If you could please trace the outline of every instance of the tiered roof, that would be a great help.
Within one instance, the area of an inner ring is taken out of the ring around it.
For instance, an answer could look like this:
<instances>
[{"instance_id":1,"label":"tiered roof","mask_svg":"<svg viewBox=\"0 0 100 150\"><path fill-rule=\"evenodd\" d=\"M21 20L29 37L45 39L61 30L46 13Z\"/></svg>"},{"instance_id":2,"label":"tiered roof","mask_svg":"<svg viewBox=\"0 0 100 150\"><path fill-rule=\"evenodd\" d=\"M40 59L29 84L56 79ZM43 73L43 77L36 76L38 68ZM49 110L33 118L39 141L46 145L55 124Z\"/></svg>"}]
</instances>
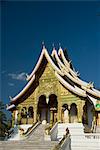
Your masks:
<instances>
[{"instance_id":1,"label":"tiered roof","mask_svg":"<svg viewBox=\"0 0 100 150\"><path fill-rule=\"evenodd\" d=\"M62 84L70 91L74 93L79 96L84 97L86 97L92 101L94 105L96 104L96 100L100 98L100 91L96 90L91 82L88 83L80 79L79 76L78 72L75 71L71 66L71 61L70 61L67 59L66 58L63 51L61 47L59 49L58 54L55 48L53 48L52 53L50 56L44 45L38 61L30 75L27 76L27 80L28 82L27 84L19 94L12 98L10 98L11 100L11 105L6 108L9 110L14 107L15 107L14 103L22 96L24 95L26 91L30 88L32 84L35 79L35 75L37 70L38 70L43 59L45 57L47 61L48 62L50 63L55 72L55 75L61 84ZM69 81L71 82L68 82Z\"/></svg>"}]
</instances>

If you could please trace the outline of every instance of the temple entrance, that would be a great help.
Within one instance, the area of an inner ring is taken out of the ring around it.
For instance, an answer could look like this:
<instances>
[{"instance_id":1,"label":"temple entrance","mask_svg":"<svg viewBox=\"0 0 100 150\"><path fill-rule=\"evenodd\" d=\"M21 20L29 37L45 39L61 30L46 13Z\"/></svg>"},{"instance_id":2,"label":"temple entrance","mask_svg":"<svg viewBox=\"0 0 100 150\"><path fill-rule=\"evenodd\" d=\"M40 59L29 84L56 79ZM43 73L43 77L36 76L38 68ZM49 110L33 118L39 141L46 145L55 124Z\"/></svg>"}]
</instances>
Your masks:
<instances>
[{"instance_id":1,"label":"temple entrance","mask_svg":"<svg viewBox=\"0 0 100 150\"><path fill-rule=\"evenodd\" d=\"M77 105L74 103L72 103L70 109L70 122L72 123L77 122Z\"/></svg>"},{"instance_id":2,"label":"temple entrance","mask_svg":"<svg viewBox=\"0 0 100 150\"><path fill-rule=\"evenodd\" d=\"M55 123L57 120L57 109L58 107L57 96L53 94L52 93L49 97L49 101L48 106L49 108L50 118L47 119L49 119L48 122L51 123Z\"/></svg>"},{"instance_id":3,"label":"temple entrance","mask_svg":"<svg viewBox=\"0 0 100 150\"><path fill-rule=\"evenodd\" d=\"M58 108L57 96L53 94L52 93L49 97L48 101L46 101L46 96L42 95L39 97L38 108L38 112L37 110L38 114L38 121L41 121L43 125L44 124L49 123L53 123L57 121L57 106Z\"/></svg>"},{"instance_id":4,"label":"temple entrance","mask_svg":"<svg viewBox=\"0 0 100 150\"><path fill-rule=\"evenodd\" d=\"M47 119L47 114L48 106L46 102L46 97L43 95L42 94L39 98L38 107L38 120L42 122L44 125L46 123Z\"/></svg>"},{"instance_id":5,"label":"temple entrance","mask_svg":"<svg viewBox=\"0 0 100 150\"><path fill-rule=\"evenodd\" d=\"M83 109L83 124L87 124L90 129L93 125L94 117L95 110L94 107L95 106L91 103L93 102L87 101L86 101L84 106Z\"/></svg>"},{"instance_id":6,"label":"temple entrance","mask_svg":"<svg viewBox=\"0 0 100 150\"><path fill-rule=\"evenodd\" d=\"M62 107L62 122L67 123L69 123L69 114L68 105L66 104L65 103Z\"/></svg>"}]
</instances>

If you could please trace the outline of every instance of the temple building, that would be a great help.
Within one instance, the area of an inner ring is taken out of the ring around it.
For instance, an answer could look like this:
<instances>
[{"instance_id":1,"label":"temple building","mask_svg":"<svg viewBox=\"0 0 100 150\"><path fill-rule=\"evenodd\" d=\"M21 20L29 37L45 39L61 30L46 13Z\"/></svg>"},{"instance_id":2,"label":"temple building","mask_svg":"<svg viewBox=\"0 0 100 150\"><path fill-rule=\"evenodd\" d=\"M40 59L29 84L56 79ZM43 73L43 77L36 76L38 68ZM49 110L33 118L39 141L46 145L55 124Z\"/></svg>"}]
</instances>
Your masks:
<instances>
[{"instance_id":1,"label":"temple building","mask_svg":"<svg viewBox=\"0 0 100 150\"><path fill-rule=\"evenodd\" d=\"M95 89L93 83L91 82L88 83L80 79L79 74L77 73L73 67L72 63L68 57L69 56L65 55L65 51L60 47L58 51L54 48L53 49L51 54L50 55L44 45L43 47L40 56L33 70L30 75L27 75L27 83L26 85L19 94L12 98L10 98L10 103L7 107L7 111L8 110L12 112L12 125L17 124L32 124L38 121L40 121L44 124L48 123L53 124L56 122L69 123L73 123L77 122L80 123L87 124L89 128L91 128L93 124L100 126L100 91Z\"/></svg>"}]
</instances>

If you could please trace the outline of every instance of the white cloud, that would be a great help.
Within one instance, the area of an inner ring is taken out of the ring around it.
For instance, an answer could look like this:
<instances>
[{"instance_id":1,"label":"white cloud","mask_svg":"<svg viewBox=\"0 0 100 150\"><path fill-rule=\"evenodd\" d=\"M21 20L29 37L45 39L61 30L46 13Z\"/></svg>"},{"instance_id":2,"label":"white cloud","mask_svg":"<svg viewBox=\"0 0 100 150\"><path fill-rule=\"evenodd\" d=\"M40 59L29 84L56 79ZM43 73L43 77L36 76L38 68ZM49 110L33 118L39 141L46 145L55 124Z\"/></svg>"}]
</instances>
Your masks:
<instances>
[{"instance_id":1,"label":"white cloud","mask_svg":"<svg viewBox=\"0 0 100 150\"><path fill-rule=\"evenodd\" d=\"M12 78L12 79L24 81L26 80L26 74L27 73L23 72L18 74L13 73L9 73L8 76Z\"/></svg>"},{"instance_id":2,"label":"white cloud","mask_svg":"<svg viewBox=\"0 0 100 150\"><path fill-rule=\"evenodd\" d=\"M8 83L9 86L14 86L14 83Z\"/></svg>"}]
</instances>

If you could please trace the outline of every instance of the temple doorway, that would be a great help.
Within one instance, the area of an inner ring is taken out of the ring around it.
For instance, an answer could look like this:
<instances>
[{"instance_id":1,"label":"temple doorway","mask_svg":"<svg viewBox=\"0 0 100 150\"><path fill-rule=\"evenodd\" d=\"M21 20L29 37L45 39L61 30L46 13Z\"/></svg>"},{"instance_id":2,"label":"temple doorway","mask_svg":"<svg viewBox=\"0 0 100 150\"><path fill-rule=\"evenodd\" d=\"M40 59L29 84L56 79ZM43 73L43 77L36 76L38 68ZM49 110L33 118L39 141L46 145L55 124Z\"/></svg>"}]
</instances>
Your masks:
<instances>
[{"instance_id":1,"label":"temple doorway","mask_svg":"<svg viewBox=\"0 0 100 150\"><path fill-rule=\"evenodd\" d=\"M57 110L58 106L57 97L55 94L51 94L49 97L48 101L46 101L46 96L45 95L41 95L39 98L38 105L38 112L37 110L38 116L38 121L40 121L43 123L41 124L51 123L55 123L57 120Z\"/></svg>"},{"instance_id":2,"label":"temple doorway","mask_svg":"<svg viewBox=\"0 0 100 150\"><path fill-rule=\"evenodd\" d=\"M47 114L48 106L46 102L46 96L42 95L39 97L38 108L38 120L42 122L42 124L45 124L47 120Z\"/></svg>"},{"instance_id":3,"label":"temple doorway","mask_svg":"<svg viewBox=\"0 0 100 150\"><path fill-rule=\"evenodd\" d=\"M77 122L77 105L74 103L72 103L70 107L70 122L73 123Z\"/></svg>"},{"instance_id":4,"label":"temple doorway","mask_svg":"<svg viewBox=\"0 0 100 150\"><path fill-rule=\"evenodd\" d=\"M69 114L68 105L66 104L65 103L62 107L62 122L67 123L69 123Z\"/></svg>"},{"instance_id":5,"label":"temple doorway","mask_svg":"<svg viewBox=\"0 0 100 150\"><path fill-rule=\"evenodd\" d=\"M93 104L91 104L93 103L87 100L85 103L84 107L83 108L83 124L87 124L90 129L93 125L94 117L95 113L94 115L95 112L95 109Z\"/></svg>"},{"instance_id":6,"label":"temple doorway","mask_svg":"<svg viewBox=\"0 0 100 150\"><path fill-rule=\"evenodd\" d=\"M50 119L48 121L49 123L53 123L57 122L57 113L58 105L57 96L55 94L51 94L49 97L48 108L49 106L49 111L50 115L47 116L51 116L47 118Z\"/></svg>"}]
</instances>

